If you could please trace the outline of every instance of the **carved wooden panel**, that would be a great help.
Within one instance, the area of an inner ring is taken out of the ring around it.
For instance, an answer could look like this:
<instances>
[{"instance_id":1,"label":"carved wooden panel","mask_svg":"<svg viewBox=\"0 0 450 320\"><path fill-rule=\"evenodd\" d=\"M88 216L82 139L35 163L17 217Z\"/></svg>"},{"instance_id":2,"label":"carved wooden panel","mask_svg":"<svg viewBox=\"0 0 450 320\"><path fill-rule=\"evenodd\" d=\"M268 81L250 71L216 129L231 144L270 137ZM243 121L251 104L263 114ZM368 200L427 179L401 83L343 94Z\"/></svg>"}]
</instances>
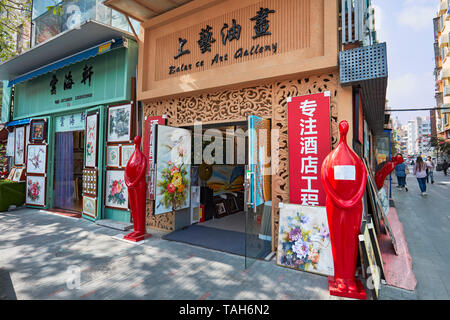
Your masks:
<instances>
[{"instance_id":1,"label":"carved wooden panel","mask_svg":"<svg viewBox=\"0 0 450 320\"><path fill-rule=\"evenodd\" d=\"M279 221L279 202L289 203L289 179L288 146L288 129L287 98L328 91L331 92L330 106L332 134L332 147L334 148L338 139L337 113L336 106L336 99L338 92L338 81L336 72L332 74L313 76L301 79L277 82L273 86L273 106L272 129L279 129L279 142L278 147L272 144L272 154L278 153L279 158L278 171L272 176L272 228L273 232L272 245L273 252L277 250Z\"/></svg>"},{"instance_id":2,"label":"carved wooden panel","mask_svg":"<svg viewBox=\"0 0 450 320\"><path fill-rule=\"evenodd\" d=\"M152 102L144 105L144 116L159 115L165 114L168 119L168 125L177 126L193 125L197 120L205 123L241 121L246 120L247 115L252 114L272 119L272 129L278 129L276 133L279 143L272 143L271 151L272 155L278 155L279 159L278 168L272 179L272 229L273 234L272 247L275 252L278 241L279 202L289 203L289 179L288 144L287 98L327 91L331 91L330 113L331 111L332 145L333 149L338 141L337 107L338 83L338 76L336 72L331 74L319 75L292 80L269 83L254 87L241 89L220 91L214 93L202 94L186 98L180 98L168 99L156 102ZM174 230L174 212L156 216L152 215L153 205L148 201L147 206L147 226L165 230Z\"/></svg>"}]
</instances>

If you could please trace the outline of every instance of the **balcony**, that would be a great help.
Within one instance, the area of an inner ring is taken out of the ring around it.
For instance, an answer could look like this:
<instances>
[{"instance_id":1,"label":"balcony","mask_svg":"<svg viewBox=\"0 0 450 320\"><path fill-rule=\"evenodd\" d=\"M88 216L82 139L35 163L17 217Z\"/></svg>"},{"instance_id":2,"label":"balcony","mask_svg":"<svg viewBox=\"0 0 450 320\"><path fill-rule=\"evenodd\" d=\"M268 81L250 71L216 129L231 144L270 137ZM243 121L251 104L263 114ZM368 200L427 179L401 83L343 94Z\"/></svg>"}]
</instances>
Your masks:
<instances>
[{"instance_id":1,"label":"balcony","mask_svg":"<svg viewBox=\"0 0 450 320\"><path fill-rule=\"evenodd\" d=\"M444 33L446 34L442 34L439 38L439 47L441 48L448 47L449 45L449 37L448 33Z\"/></svg>"},{"instance_id":2,"label":"balcony","mask_svg":"<svg viewBox=\"0 0 450 320\"><path fill-rule=\"evenodd\" d=\"M341 0L341 5L342 33L341 31L343 45L361 42L364 45L368 45L376 42L376 33L374 29L374 13L369 1L353 0Z\"/></svg>"},{"instance_id":3,"label":"balcony","mask_svg":"<svg viewBox=\"0 0 450 320\"><path fill-rule=\"evenodd\" d=\"M444 97L446 97L450 96L450 85L447 85L446 87L445 85L443 91Z\"/></svg>"},{"instance_id":4,"label":"balcony","mask_svg":"<svg viewBox=\"0 0 450 320\"><path fill-rule=\"evenodd\" d=\"M448 10L448 0L442 0L440 1L439 14L441 15L445 14Z\"/></svg>"},{"instance_id":5,"label":"balcony","mask_svg":"<svg viewBox=\"0 0 450 320\"><path fill-rule=\"evenodd\" d=\"M342 86L347 86L360 85L361 87L365 102L363 105L367 116L367 121L374 130L380 132L383 130L388 71L387 65L386 42L374 45L362 47L350 50L345 50L339 53L340 75L340 82Z\"/></svg>"},{"instance_id":6,"label":"balcony","mask_svg":"<svg viewBox=\"0 0 450 320\"><path fill-rule=\"evenodd\" d=\"M439 78L441 80L449 80L450 78L450 68L448 67L443 67L440 73Z\"/></svg>"},{"instance_id":7,"label":"balcony","mask_svg":"<svg viewBox=\"0 0 450 320\"><path fill-rule=\"evenodd\" d=\"M33 23L32 42L34 46L44 42L66 31L74 28L87 21L95 21L131 33L132 31L124 15L103 5L103 0L65 0L61 1L47 0L34 0L33 5ZM56 4L61 7L61 15L53 14L52 10L48 10L46 6L52 6ZM132 20L133 27L138 33L139 24Z\"/></svg>"}]
</instances>

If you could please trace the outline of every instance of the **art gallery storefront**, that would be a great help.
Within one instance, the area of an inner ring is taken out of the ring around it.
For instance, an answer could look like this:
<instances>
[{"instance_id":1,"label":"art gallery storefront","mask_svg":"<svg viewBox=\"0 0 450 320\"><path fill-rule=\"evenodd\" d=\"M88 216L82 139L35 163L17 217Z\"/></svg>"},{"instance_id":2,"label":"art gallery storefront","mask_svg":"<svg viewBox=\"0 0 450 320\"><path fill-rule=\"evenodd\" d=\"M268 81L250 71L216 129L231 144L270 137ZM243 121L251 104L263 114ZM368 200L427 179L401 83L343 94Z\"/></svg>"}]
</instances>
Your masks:
<instances>
[{"instance_id":1,"label":"art gallery storefront","mask_svg":"<svg viewBox=\"0 0 450 320\"><path fill-rule=\"evenodd\" d=\"M89 48L63 57L44 66L40 65L30 72L9 81L9 87L14 86L12 120L7 124L14 127L15 135L15 151L14 164L26 171L26 206L60 212L73 216L82 217L94 221L100 219L111 219L130 223L131 218L128 206L128 196L123 176L127 160L134 150L132 140L137 131L136 106L133 102L134 80L136 74L137 52L137 43L126 37L117 37L108 41L101 41ZM41 54L45 54L45 46L53 45L59 48L65 44L67 34L45 43L44 48L38 47L15 59L30 61L29 55L35 55L38 61ZM87 25L83 25L79 30L69 31L85 35ZM103 28L107 27L95 25L94 28Z\"/></svg>"},{"instance_id":2,"label":"art gallery storefront","mask_svg":"<svg viewBox=\"0 0 450 320\"><path fill-rule=\"evenodd\" d=\"M338 56L338 10L336 1L306 1L290 0L282 1L232 0L228 1L194 1L151 19L141 19L138 71L138 99L143 105L143 129L146 134L152 121L161 121L165 125L156 127L153 159L156 163L153 175L154 197L147 200L147 227L175 232L166 239L175 240L184 236L180 232L195 228L199 231L186 236L193 244L199 233L210 234L209 242L215 242L214 236L220 234L221 221L232 220L228 230L243 234L239 241L249 262L254 258L263 258L278 246L279 203L290 203L290 185L288 141L288 98L305 97L324 99L328 117L321 125L321 135L326 137L329 152L338 142L338 120L352 120L352 88L344 89L339 85ZM122 5L121 10L138 19L140 13ZM216 137L223 138L223 156L216 156L221 144L215 144ZM105 3L118 9L121 2L112 0ZM215 155L214 161L207 164L204 157L209 154ZM177 150L175 158L166 156L169 150ZM276 168L265 161L270 158L277 163ZM151 139L144 140L144 147L149 147ZM222 237L223 243L229 243L227 237ZM200 217L196 209L201 206ZM196 150L200 139L201 149ZM259 133L265 131L265 139ZM315 180L320 179L316 171Z\"/></svg>"}]
</instances>

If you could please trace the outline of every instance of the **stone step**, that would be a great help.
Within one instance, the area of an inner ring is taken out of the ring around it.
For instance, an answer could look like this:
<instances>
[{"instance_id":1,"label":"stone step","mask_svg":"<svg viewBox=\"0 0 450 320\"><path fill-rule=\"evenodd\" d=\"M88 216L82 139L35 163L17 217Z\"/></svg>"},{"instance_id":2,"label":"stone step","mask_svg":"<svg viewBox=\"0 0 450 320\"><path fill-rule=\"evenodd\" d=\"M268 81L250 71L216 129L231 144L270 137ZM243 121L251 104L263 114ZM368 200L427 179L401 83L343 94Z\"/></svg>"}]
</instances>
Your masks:
<instances>
[{"instance_id":1,"label":"stone step","mask_svg":"<svg viewBox=\"0 0 450 320\"><path fill-rule=\"evenodd\" d=\"M133 228L133 224L119 221L117 221L110 219L104 219L96 221L96 224L106 227L118 230L125 231L129 230Z\"/></svg>"}]
</instances>

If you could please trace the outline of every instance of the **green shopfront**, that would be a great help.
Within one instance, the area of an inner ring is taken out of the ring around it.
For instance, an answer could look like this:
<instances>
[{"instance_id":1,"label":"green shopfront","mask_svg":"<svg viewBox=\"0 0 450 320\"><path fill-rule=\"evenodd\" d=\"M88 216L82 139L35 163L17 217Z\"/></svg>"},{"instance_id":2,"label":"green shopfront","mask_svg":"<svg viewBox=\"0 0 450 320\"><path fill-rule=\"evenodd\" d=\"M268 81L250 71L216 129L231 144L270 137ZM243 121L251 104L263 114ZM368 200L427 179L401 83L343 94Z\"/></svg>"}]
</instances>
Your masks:
<instances>
[{"instance_id":1,"label":"green shopfront","mask_svg":"<svg viewBox=\"0 0 450 320\"><path fill-rule=\"evenodd\" d=\"M23 168L26 173L26 206L70 214L91 220L108 219L125 222L131 221L126 188L123 177L126 163L134 148L132 140L137 133L137 105L135 101L135 83L138 47L136 42L130 38L123 37L100 43L88 49L62 58L9 81L9 88L13 87L13 105L9 120L10 128L17 132L25 131L24 158L13 159L14 167Z\"/></svg>"}]
</instances>

